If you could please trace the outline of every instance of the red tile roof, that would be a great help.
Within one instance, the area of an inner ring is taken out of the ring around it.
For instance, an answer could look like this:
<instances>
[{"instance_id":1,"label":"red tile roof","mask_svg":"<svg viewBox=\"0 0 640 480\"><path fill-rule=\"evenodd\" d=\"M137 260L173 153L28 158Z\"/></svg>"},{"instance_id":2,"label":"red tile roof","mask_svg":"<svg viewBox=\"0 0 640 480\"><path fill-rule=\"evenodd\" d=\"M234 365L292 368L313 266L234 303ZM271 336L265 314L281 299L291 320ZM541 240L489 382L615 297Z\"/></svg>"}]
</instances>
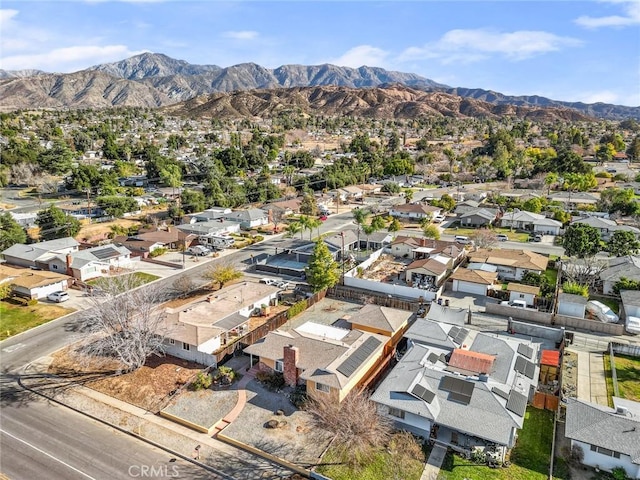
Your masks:
<instances>
[{"instance_id":1,"label":"red tile roof","mask_svg":"<svg viewBox=\"0 0 640 480\"><path fill-rule=\"evenodd\" d=\"M541 358L541 365L555 366L559 366L560 360L560 352L556 350L543 350Z\"/></svg>"},{"instance_id":2,"label":"red tile roof","mask_svg":"<svg viewBox=\"0 0 640 480\"><path fill-rule=\"evenodd\" d=\"M491 373L495 356L477 352L460 349L455 349L452 354L448 365L458 370L463 370L469 372L486 374Z\"/></svg>"}]
</instances>

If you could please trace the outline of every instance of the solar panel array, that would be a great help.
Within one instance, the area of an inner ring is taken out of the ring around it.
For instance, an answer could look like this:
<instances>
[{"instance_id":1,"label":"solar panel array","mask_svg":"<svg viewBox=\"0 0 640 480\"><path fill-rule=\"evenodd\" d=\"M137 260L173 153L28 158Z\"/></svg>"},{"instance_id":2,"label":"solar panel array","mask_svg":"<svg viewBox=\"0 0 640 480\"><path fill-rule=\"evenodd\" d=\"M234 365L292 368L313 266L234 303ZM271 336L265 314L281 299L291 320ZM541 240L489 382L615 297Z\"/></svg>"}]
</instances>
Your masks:
<instances>
[{"instance_id":1,"label":"solar panel array","mask_svg":"<svg viewBox=\"0 0 640 480\"><path fill-rule=\"evenodd\" d=\"M531 379L535 378L534 377L535 371L535 365L531 362L527 361L524 357L517 357L514 369L518 372L522 374Z\"/></svg>"},{"instance_id":2,"label":"solar panel array","mask_svg":"<svg viewBox=\"0 0 640 480\"><path fill-rule=\"evenodd\" d=\"M427 359L430 363L435 364L440 358L439 356L434 353L429 353Z\"/></svg>"},{"instance_id":3,"label":"solar panel array","mask_svg":"<svg viewBox=\"0 0 640 480\"><path fill-rule=\"evenodd\" d=\"M461 329L461 327L456 326L452 326L448 333L448 336L455 338L458 334Z\"/></svg>"},{"instance_id":4,"label":"solar panel array","mask_svg":"<svg viewBox=\"0 0 640 480\"><path fill-rule=\"evenodd\" d=\"M430 404L433 400L435 396L435 393L431 391L422 385L416 384L413 388L411 393L415 396L425 401Z\"/></svg>"},{"instance_id":5,"label":"solar panel array","mask_svg":"<svg viewBox=\"0 0 640 480\"><path fill-rule=\"evenodd\" d=\"M510 394L496 387L492 387L492 392L504 399L507 400Z\"/></svg>"},{"instance_id":6,"label":"solar panel array","mask_svg":"<svg viewBox=\"0 0 640 480\"><path fill-rule=\"evenodd\" d=\"M449 391L449 399L460 403L469 404L475 386L474 382L470 382L460 378L448 376L444 376L441 381L440 388L445 391Z\"/></svg>"},{"instance_id":7,"label":"solar panel array","mask_svg":"<svg viewBox=\"0 0 640 480\"><path fill-rule=\"evenodd\" d=\"M115 249L111 247L104 247L106 248L97 249L92 251L91 253L96 257L101 260L119 256L119 252Z\"/></svg>"},{"instance_id":8,"label":"solar panel array","mask_svg":"<svg viewBox=\"0 0 640 480\"><path fill-rule=\"evenodd\" d=\"M345 360L338 366L337 371L346 377L350 377L358 368L376 349L381 343L381 341L374 337L370 337L364 342Z\"/></svg>"},{"instance_id":9,"label":"solar panel array","mask_svg":"<svg viewBox=\"0 0 640 480\"><path fill-rule=\"evenodd\" d=\"M506 405L506 409L512 412L521 417L523 417L525 413L528 400L525 395L514 390L511 390Z\"/></svg>"},{"instance_id":10,"label":"solar panel array","mask_svg":"<svg viewBox=\"0 0 640 480\"><path fill-rule=\"evenodd\" d=\"M524 356L529 359L532 359L534 352L534 351L531 347L524 344L519 344L517 350L518 353L523 355Z\"/></svg>"}]
</instances>

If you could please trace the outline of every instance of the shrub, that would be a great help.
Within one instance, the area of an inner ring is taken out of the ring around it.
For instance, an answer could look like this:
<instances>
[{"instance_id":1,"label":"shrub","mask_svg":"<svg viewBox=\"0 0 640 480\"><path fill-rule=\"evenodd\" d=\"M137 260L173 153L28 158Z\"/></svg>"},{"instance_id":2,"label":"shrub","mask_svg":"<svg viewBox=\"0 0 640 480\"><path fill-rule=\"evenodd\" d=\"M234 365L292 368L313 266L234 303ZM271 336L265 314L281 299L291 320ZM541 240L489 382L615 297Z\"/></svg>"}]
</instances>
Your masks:
<instances>
[{"instance_id":1,"label":"shrub","mask_svg":"<svg viewBox=\"0 0 640 480\"><path fill-rule=\"evenodd\" d=\"M575 282L568 281L570 282L565 282L562 286L563 292L570 294L580 295L586 298L590 297L589 296L589 289L588 285L582 285Z\"/></svg>"},{"instance_id":2,"label":"shrub","mask_svg":"<svg viewBox=\"0 0 640 480\"><path fill-rule=\"evenodd\" d=\"M30 306L34 306L38 304L38 300L36 299L30 299L27 301L27 305Z\"/></svg>"},{"instance_id":3,"label":"shrub","mask_svg":"<svg viewBox=\"0 0 640 480\"><path fill-rule=\"evenodd\" d=\"M149 256L153 258L156 257L160 256L168 252L167 248L161 247L150 252Z\"/></svg>"},{"instance_id":4,"label":"shrub","mask_svg":"<svg viewBox=\"0 0 640 480\"><path fill-rule=\"evenodd\" d=\"M289 320L290 319L303 312L307 307L307 302L306 300L302 300L291 306L287 312L287 316Z\"/></svg>"},{"instance_id":5,"label":"shrub","mask_svg":"<svg viewBox=\"0 0 640 480\"><path fill-rule=\"evenodd\" d=\"M256 235L253 237L253 241L255 242L259 242L264 240L264 236L262 235Z\"/></svg>"},{"instance_id":6,"label":"shrub","mask_svg":"<svg viewBox=\"0 0 640 480\"><path fill-rule=\"evenodd\" d=\"M0 284L0 300L3 300L10 297L12 293L12 288L9 281L4 283Z\"/></svg>"},{"instance_id":7,"label":"shrub","mask_svg":"<svg viewBox=\"0 0 640 480\"><path fill-rule=\"evenodd\" d=\"M616 467L612 469L611 473L614 480L628 480L629 478L626 471L623 467Z\"/></svg>"},{"instance_id":8,"label":"shrub","mask_svg":"<svg viewBox=\"0 0 640 480\"><path fill-rule=\"evenodd\" d=\"M217 370L217 372L213 378L215 381L225 385L231 384L234 380L236 376L236 372L230 367L221 366Z\"/></svg>"},{"instance_id":9,"label":"shrub","mask_svg":"<svg viewBox=\"0 0 640 480\"><path fill-rule=\"evenodd\" d=\"M284 387L285 383L283 373L273 371L273 372L260 371L256 376L257 379L268 388L271 390L275 390Z\"/></svg>"},{"instance_id":10,"label":"shrub","mask_svg":"<svg viewBox=\"0 0 640 480\"><path fill-rule=\"evenodd\" d=\"M307 402L307 398L306 385L297 385L294 390L289 396L290 401L295 407L299 409L303 409Z\"/></svg>"},{"instance_id":11,"label":"shrub","mask_svg":"<svg viewBox=\"0 0 640 480\"><path fill-rule=\"evenodd\" d=\"M195 380L191 383L191 388L196 391L209 388L212 383L212 376L207 373L200 371L197 375Z\"/></svg>"}]
</instances>

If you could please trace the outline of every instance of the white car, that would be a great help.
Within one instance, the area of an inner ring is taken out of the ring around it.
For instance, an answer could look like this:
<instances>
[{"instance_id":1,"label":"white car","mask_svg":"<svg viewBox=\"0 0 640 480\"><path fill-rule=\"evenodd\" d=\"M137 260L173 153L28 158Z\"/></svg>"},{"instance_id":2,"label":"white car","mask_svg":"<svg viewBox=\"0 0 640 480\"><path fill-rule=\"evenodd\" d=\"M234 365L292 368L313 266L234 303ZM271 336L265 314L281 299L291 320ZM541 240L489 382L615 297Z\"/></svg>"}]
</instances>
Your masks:
<instances>
[{"instance_id":1,"label":"white car","mask_svg":"<svg viewBox=\"0 0 640 480\"><path fill-rule=\"evenodd\" d=\"M588 301L586 306L586 310L592 314L601 321L608 323L618 323L619 317L610 308L601 302L597 301Z\"/></svg>"},{"instance_id":2,"label":"white car","mask_svg":"<svg viewBox=\"0 0 640 480\"><path fill-rule=\"evenodd\" d=\"M258 282L268 285L274 285L278 283L278 281L274 279L268 278L263 278Z\"/></svg>"},{"instance_id":3,"label":"white car","mask_svg":"<svg viewBox=\"0 0 640 480\"><path fill-rule=\"evenodd\" d=\"M66 301L70 299L70 297L68 293L64 291L57 291L51 293L47 296L48 300L58 303L60 303Z\"/></svg>"},{"instance_id":4,"label":"white car","mask_svg":"<svg viewBox=\"0 0 640 480\"><path fill-rule=\"evenodd\" d=\"M435 217L434 215L433 222L436 223L440 223L446 219L446 216L444 215L436 215Z\"/></svg>"}]
</instances>

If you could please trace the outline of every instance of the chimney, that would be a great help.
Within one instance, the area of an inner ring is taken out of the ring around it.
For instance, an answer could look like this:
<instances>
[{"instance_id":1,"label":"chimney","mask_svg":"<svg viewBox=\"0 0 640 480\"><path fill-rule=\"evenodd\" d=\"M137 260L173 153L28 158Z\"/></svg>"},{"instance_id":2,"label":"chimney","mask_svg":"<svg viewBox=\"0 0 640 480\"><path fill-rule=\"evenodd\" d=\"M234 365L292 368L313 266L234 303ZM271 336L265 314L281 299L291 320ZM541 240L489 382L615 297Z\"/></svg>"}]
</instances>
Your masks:
<instances>
[{"instance_id":1,"label":"chimney","mask_svg":"<svg viewBox=\"0 0 640 480\"><path fill-rule=\"evenodd\" d=\"M66 258L66 274L70 276L72 276L72 267L71 269L73 259L71 254L69 253L67 253Z\"/></svg>"},{"instance_id":2,"label":"chimney","mask_svg":"<svg viewBox=\"0 0 640 480\"><path fill-rule=\"evenodd\" d=\"M299 358L299 349L291 345L285 345L284 348L283 373L285 383L290 386L295 387L298 381L298 374L297 365Z\"/></svg>"}]
</instances>

